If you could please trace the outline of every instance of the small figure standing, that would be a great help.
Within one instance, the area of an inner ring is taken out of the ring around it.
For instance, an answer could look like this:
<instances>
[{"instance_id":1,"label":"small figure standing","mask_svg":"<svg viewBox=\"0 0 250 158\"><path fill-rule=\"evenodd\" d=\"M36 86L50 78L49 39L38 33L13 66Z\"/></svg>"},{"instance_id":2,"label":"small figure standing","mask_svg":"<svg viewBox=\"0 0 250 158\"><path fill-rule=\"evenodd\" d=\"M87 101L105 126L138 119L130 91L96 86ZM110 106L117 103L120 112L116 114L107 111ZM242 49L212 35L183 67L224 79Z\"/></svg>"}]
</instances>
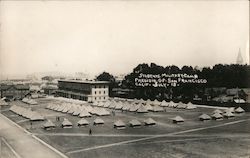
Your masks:
<instances>
[{"instance_id":1,"label":"small figure standing","mask_svg":"<svg viewBox=\"0 0 250 158\"><path fill-rule=\"evenodd\" d=\"M92 135L92 131L90 127L89 131L89 135Z\"/></svg>"}]
</instances>

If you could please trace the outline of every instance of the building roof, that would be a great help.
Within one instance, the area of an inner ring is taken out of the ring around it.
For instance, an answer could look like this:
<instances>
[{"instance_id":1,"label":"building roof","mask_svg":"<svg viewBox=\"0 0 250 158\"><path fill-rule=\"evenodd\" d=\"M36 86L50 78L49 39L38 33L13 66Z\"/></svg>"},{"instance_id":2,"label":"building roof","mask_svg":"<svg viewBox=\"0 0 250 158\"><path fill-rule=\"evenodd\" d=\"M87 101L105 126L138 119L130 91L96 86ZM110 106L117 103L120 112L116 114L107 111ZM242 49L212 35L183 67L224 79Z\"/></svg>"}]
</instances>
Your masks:
<instances>
[{"instance_id":1,"label":"building roof","mask_svg":"<svg viewBox=\"0 0 250 158\"><path fill-rule=\"evenodd\" d=\"M79 80L58 80L58 82L68 82L75 83L73 82L77 83L92 84L109 84L109 82L107 81L93 81Z\"/></svg>"},{"instance_id":2,"label":"building roof","mask_svg":"<svg viewBox=\"0 0 250 158\"><path fill-rule=\"evenodd\" d=\"M11 84L12 85L7 84L3 84L0 86L0 90L7 90L12 87L16 88L14 89L23 90L29 90L30 89L29 85L21 84L15 84L17 85Z\"/></svg>"}]
</instances>

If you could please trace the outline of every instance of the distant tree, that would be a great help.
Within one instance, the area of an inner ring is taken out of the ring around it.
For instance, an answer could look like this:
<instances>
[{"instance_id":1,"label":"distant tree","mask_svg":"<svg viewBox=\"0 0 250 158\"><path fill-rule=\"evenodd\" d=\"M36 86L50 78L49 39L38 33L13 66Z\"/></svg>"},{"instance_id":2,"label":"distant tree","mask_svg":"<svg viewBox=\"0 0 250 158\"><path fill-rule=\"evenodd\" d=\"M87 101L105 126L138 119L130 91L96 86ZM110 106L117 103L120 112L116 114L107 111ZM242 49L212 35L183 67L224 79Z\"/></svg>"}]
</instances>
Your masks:
<instances>
[{"instance_id":1,"label":"distant tree","mask_svg":"<svg viewBox=\"0 0 250 158\"><path fill-rule=\"evenodd\" d=\"M109 81L110 82L109 85L109 96L112 96L112 89L116 87L118 87L118 83L116 83L116 81L114 77L114 76L107 72L104 72L102 73L96 77L96 80L101 81Z\"/></svg>"},{"instance_id":2,"label":"distant tree","mask_svg":"<svg viewBox=\"0 0 250 158\"><path fill-rule=\"evenodd\" d=\"M115 82L115 80L114 76L108 73L108 72L104 72L102 73L95 78L100 81L104 81Z\"/></svg>"}]
</instances>

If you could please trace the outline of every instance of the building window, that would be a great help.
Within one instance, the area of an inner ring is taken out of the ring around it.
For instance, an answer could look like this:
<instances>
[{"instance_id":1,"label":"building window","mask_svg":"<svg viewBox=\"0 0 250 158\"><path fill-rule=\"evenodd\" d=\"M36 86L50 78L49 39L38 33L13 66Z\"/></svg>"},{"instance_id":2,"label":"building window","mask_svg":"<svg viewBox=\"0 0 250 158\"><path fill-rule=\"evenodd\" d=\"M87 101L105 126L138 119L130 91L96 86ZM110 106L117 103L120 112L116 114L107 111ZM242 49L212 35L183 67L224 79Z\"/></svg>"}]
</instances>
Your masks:
<instances>
[{"instance_id":1,"label":"building window","mask_svg":"<svg viewBox=\"0 0 250 158\"><path fill-rule=\"evenodd\" d=\"M101 97L99 97L99 100L101 100Z\"/></svg>"},{"instance_id":2,"label":"building window","mask_svg":"<svg viewBox=\"0 0 250 158\"><path fill-rule=\"evenodd\" d=\"M96 101L96 96L95 99Z\"/></svg>"},{"instance_id":3,"label":"building window","mask_svg":"<svg viewBox=\"0 0 250 158\"><path fill-rule=\"evenodd\" d=\"M96 95L96 90L95 93Z\"/></svg>"},{"instance_id":4,"label":"building window","mask_svg":"<svg viewBox=\"0 0 250 158\"><path fill-rule=\"evenodd\" d=\"M105 90L104 93L105 95ZM105 98L104 97L104 99L105 99Z\"/></svg>"},{"instance_id":5,"label":"building window","mask_svg":"<svg viewBox=\"0 0 250 158\"><path fill-rule=\"evenodd\" d=\"M94 87L97 88L97 86Z\"/></svg>"},{"instance_id":6,"label":"building window","mask_svg":"<svg viewBox=\"0 0 250 158\"><path fill-rule=\"evenodd\" d=\"M101 94L101 91L99 91L99 94Z\"/></svg>"},{"instance_id":7,"label":"building window","mask_svg":"<svg viewBox=\"0 0 250 158\"><path fill-rule=\"evenodd\" d=\"M104 99L105 101L105 96Z\"/></svg>"}]
</instances>

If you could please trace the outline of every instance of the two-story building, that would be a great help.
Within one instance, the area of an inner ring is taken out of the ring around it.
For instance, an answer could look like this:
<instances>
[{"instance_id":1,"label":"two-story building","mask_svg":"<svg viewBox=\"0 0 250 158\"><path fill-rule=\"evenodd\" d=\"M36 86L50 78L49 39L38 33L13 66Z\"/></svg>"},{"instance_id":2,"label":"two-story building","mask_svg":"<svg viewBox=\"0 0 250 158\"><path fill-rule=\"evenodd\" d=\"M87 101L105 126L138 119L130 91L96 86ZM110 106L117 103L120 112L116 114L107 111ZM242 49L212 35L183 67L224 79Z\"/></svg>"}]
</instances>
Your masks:
<instances>
[{"instance_id":1,"label":"two-story building","mask_svg":"<svg viewBox=\"0 0 250 158\"><path fill-rule=\"evenodd\" d=\"M59 80L58 83L58 89L56 92L57 95L63 97L70 98L87 101L89 102L102 101L106 101L109 97L109 82L105 81L93 81L73 80Z\"/></svg>"}]
</instances>

